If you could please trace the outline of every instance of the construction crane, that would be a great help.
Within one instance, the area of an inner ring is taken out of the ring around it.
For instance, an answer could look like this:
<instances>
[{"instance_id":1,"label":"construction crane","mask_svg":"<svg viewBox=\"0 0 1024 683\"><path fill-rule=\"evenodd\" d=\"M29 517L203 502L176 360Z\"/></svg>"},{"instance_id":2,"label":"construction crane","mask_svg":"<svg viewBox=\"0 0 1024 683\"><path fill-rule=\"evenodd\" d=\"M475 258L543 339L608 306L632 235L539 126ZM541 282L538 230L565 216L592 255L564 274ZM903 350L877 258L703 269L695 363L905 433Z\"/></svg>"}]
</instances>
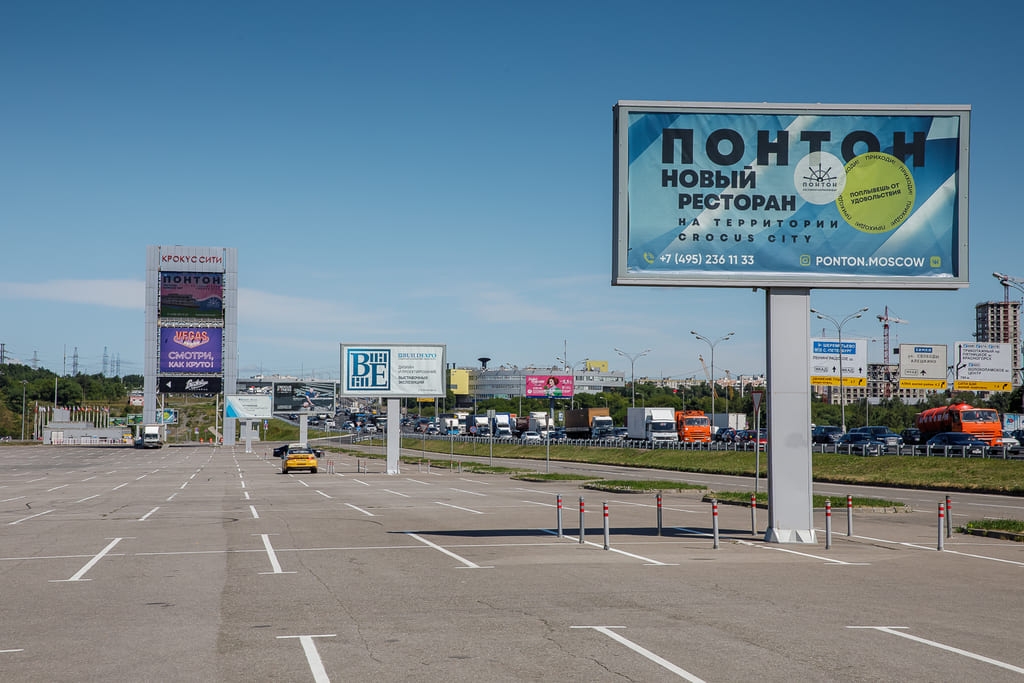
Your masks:
<instances>
[{"instance_id":1,"label":"construction crane","mask_svg":"<svg viewBox=\"0 0 1024 683\"><path fill-rule=\"evenodd\" d=\"M715 386L708 368L701 354L697 356L703 368L705 374L708 379L712 394L717 398L717 392Z\"/></svg>"},{"instance_id":2,"label":"construction crane","mask_svg":"<svg viewBox=\"0 0 1024 683\"><path fill-rule=\"evenodd\" d=\"M878 315L877 319L883 323L883 370L885 375L884 392L885 398L889 398L891 394L892 379L889 372L889 366L891 361L889 323L906 323L907 321L894 316L889 315L888 307L886 305L884 315Z\"/></svg>"},{"instance_id":3,"label":"construction crane","mask_svg":"<svg viewBox=\"0 0 1024 683\"><path fill-rule=\"evenodd\" d=\"M1015 278L1007 275L996 272L994 272L993 276L998 279L1003 286L1004 290L1004 303L1009 303L1010 299L1010 295L1009 293L1010 287L1014 287L1020 290L1024 291L1024 279Z\"/></svg>"}]
</instances>

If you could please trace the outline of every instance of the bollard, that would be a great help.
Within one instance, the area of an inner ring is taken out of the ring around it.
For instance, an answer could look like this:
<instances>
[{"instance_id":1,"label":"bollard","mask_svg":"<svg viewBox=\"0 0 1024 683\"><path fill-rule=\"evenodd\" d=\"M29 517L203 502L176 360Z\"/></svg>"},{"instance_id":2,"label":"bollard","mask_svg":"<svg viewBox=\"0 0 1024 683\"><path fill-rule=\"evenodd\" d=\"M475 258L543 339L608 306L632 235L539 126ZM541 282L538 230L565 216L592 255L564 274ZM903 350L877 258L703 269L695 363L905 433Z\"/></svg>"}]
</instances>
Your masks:
<instances>
[{"instance_id":1,"label":"bollard","mask_svg":"<svg viewBox=\"0 0 1024 683\"><path fill-rule=\"evenodd\" d=\"M580 495L579 502L579 543L582 544L584 543L585 534L584 515L584 497Z\"/></svg>"},{"instance_id":2,"label":"bollard","mask_svg":"<svg viewBox=\"0 0 1024 683\"><path fill-rule=\"evenodd\" d=\"M718 504L717 499L712 499L713 529L713 549L719 549L719 531L718 508Z\"/></svg>"},{"instance_id":3,"label":"bollard","mask_svg":"<svg viewBox=\"0 0 1024 683\"><path fill-rule=\"evenodd\" d=\"M430 471L431 463L429 459L426 462L426 473L430 475Z\"/></svg>"},{"instance_id":4,"label":"bollard","mask_svg":"<svg viewBox=\"0 0 1024 683\"><path fill-rule=\"evenodd\" d=\"M419 459L417 464L418 466L418 470L417 468L418 473L422 473L422 459Z\"/></svg>"},{"instance_id":5,"label":"bollard","mask_svg":"<svg viewBox=\"0 0 1024 683\"><path fill-rule=\"evenodd\" d=\"M604 527L603 525L604 541L603 550L610 550L610 543L609 516L608 503L604 501L603 506Z\"/></svg>"},{"instance_id":6,"label":"bollard","mask_svg":"<svg viewBox=\"0 0 1024 683\"><path fill-rule=\"evenodd\" d=\"M562 521L563 507L563 502L562 495L558 494L556 499L557 505L557 537L562 539L563 535L563 525Z\"/></svg>"},{"instance_id":7,"label":"bollard","mask_svg":"<svg viewBox=\"0 0 1024 683\"><path fill-rule=\"evenodd\" d=\"M940 502L938 505L938 537L937 550L942 552L944 544L943 528L944 526L945 508L944 504Z\"/></svg>"},{"instance_id":8,"label":"bollard","mask_svg":"<svg viewBox=\"0 0 1024 683\"><path fill-rule=\"evenodd\" d=\"M657 535L660 536L662 535L663 522L662 499L662 495L660 492L657 496Z\"/></svg>"},{"instance_id":9,"label":"bollard","mask_svg":"<svg viewBox=\"0 0 1024 683\"><path fill-rule=\"evenodd\" d=\"M830 499L826 499L825 504L825 520L826 542L825 548L827 550L831 548L832 529L831 510L831 504Z\"/></svg>"},{"instance_id":10,"label":"bollard","mask_svg":"<svg viewBox=\"0 0 1024 683\"><path fill-rule=\"evenodd\" d=\"M852 516L853 512L852 495L847 495L847 536L850 537L853 535L853 518Z\"/></svg>"},{"instance_id":11,"label":"bollard","mask_svg":"<svg viewBox=\"0 0 1024 683\"><path fill-rule=\"evenodd\" d=\"M951 510L952 504L950 495L947 494L946 497L945 508L946 506L946 538L951 538L952 534L952 514Z\"/></svg>"},{"instance_id":12,"label":"bollard","mask_svg":"<svg viewBox=\"0 0 1024 683\"><path fill-rule=\"evenodd\" d=\"M459 467L458 471L461 475L462 471L462 465L463 467L462 461L459 461Z\"/></svg>"},{"instance_id":13,"label":"bollard","mask_svg":"<svg viewBox=\"0 0 1024 683\"><path fill-rule=\"evenodd\" d=\"M751 512L752 534L757 535L756 511L757 503L757 497L755 492L751 496Z\"/></svg>"}]
</instances>

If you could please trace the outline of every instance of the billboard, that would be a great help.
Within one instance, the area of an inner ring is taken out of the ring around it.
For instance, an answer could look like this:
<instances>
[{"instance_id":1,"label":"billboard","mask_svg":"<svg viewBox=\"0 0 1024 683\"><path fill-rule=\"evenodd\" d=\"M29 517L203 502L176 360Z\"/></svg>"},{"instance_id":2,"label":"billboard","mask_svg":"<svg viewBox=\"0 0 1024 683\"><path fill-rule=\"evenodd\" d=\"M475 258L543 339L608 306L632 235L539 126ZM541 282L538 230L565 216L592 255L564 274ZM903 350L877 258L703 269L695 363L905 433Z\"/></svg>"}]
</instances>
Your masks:
<instances>
[{"instance_id":1,"label":"billboard","mask_svg":"<svg viewBox=\"0 0 1024 683\"><path fill-rule=\"evenodd\" d=\"M270 419L273 415L271 396L264 394L243 394L241 395L227 395L225 403L225 417L246 420Z\"/></svg>"},{"instance_id":2,"label":"billboard","mask_svg":"<svg viewBox=\"0 0 1024 683\"><path fill-rule=\"evenodd\" d=\"M447 388L445 356L446 346L438 344L341 344L341 395L400 398L445 397Z\"/></svg>"},{"instance_id":3,"label":"billboard","mask_svg":"<svg viewBox=\"0 0 1024 683\"><path fill-rule=\"evenodd\" d=\"M222 371L222 339L223 327L160 327L159 372L199 373L218 373Z\"/></svg>"},{"instance_id":4,"label":"billboard","mask_svg":"<svg viewBox=\"0 0 1024 683\"><path fill-rule=\"evenodd\" d=\"M895 106L650 102L619 102L614 108L613 285L955 289L969 285L967 198L970 106Z\"/></svg>"},{"instance_id":5,"label":"billboard","mask_svg":"<svg viewBox=\"0 0 1024 683\"><path fill-rule=\"evenodd\" d=\"M178 319L222 319L224 314L223 304L224 292L222 273L199 273L172 271L160 273L159 314L161 318Z\"/></svg>"},{"instance_id":6,"label":"billboard","mask_svg":"<svg viewBox=\"0 0 1024 683\"><path fill-rule=\"evenodd\" d=\"M313 382L296 381L292 382L274 382L272 391L273 413L326 413L333 416L335 412L335 392L336 384L332 382Z\"/></svg>"},{"instance_id":7,"label":"billboard","mask_svg":"<svg viewBox=\"0 0 1024 683\"><path fill-rule=\"evenodd\" d=\"M899 349L900 360L899 371L899 389L931 389L944 390L947 386L947 349L946 345L900 344Z\"/></svg>"},{"instance_id":8,"label":"billboard","mask_svg":"<svg viewBox=\"0 0 1024 683\"><path fill-rule=\"evenodd\" d=\"M574 393L574 377L570 375L525 375L525 397L572 397Z\"/></svg>"},{"instance_id":9,"label":"billboard","mask_svg":"<svg viewBox=\"0 0 1024 683\"><path fill-rule=\"evenodd\" d=\"M221 377L192 377L170 376L159 376L157 383L157 393L179 393L202 394L214 394L221 393L223 386L223 381Z\"/></svg>"},{"instance_id":10,"label":"billboard","mask_svg":"<svg viewBox=\"0 0 1024 683\"><path fill-rule=\"evenodd\" d=\"M810 385L861 387L867 386L867 341L863 339L856 339L839 341L831 339L811 339L810 373Z\"/></svg>"},{"instance_id":11,"label":"billboard","mask_svg":"<svg viewBox=\"0 0 1024 683\"><path fill-rule=\"evenodd\" d=\"M967 391L1004 391L1008 392L1012 390L1012 345L1005 343L956 342L953 363L953 389Z\"/></svg>"}]
</instances>

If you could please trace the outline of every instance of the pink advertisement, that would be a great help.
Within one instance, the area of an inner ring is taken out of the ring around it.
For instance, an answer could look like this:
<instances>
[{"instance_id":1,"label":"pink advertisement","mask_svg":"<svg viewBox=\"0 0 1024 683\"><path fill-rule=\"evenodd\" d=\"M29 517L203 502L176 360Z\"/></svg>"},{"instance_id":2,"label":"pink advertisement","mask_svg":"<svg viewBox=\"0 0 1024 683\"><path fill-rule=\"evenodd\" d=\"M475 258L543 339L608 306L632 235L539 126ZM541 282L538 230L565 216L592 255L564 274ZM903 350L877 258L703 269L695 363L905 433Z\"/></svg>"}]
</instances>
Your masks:
<instances>
[{"instance_id":1,"label":"pink advertisement","mask_svg":"<svg viewBox=\"0 0 1024 683\"><path fill-rule=\"evenodd\" d=\"M570 375L525 375L525 397L553 397L557 398L564 397L572 397L574 393L574 377Z\"/></svg>"}]
</instances>

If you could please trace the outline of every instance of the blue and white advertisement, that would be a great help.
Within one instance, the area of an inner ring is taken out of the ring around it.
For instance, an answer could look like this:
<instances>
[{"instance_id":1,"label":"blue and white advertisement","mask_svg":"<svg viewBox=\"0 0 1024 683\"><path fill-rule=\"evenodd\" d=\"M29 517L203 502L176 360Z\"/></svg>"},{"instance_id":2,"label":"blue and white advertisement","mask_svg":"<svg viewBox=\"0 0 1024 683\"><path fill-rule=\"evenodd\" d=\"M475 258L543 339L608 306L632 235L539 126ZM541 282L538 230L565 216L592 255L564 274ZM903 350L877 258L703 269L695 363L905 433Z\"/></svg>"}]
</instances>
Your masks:
<instances>
[{"instance_id":1,"label":"blue and white advertisement","mask_svg":"<svg viewBox=\"0 0 1024 683\"><path fill-rule=\"evenodd\" d=\"M967 286L967 180L970 107L962 106L777 105L619 102L615 109L615 163L613 284L949 289Z\"/></svg>"},{"instance_id":2,"label":"blue and white advertisement","mask_svg":"<svg viewBox=\"0 0 1024 683\"><path fill-rule=\"evenodd\" d=\"M438 344L417 345L405 344L392 345L384 344L341 344L341 395L348 396L385 397L396 398L437 398L446 396L447 388L445 368L445 346Z\"/></svg>"}]
</instances>

